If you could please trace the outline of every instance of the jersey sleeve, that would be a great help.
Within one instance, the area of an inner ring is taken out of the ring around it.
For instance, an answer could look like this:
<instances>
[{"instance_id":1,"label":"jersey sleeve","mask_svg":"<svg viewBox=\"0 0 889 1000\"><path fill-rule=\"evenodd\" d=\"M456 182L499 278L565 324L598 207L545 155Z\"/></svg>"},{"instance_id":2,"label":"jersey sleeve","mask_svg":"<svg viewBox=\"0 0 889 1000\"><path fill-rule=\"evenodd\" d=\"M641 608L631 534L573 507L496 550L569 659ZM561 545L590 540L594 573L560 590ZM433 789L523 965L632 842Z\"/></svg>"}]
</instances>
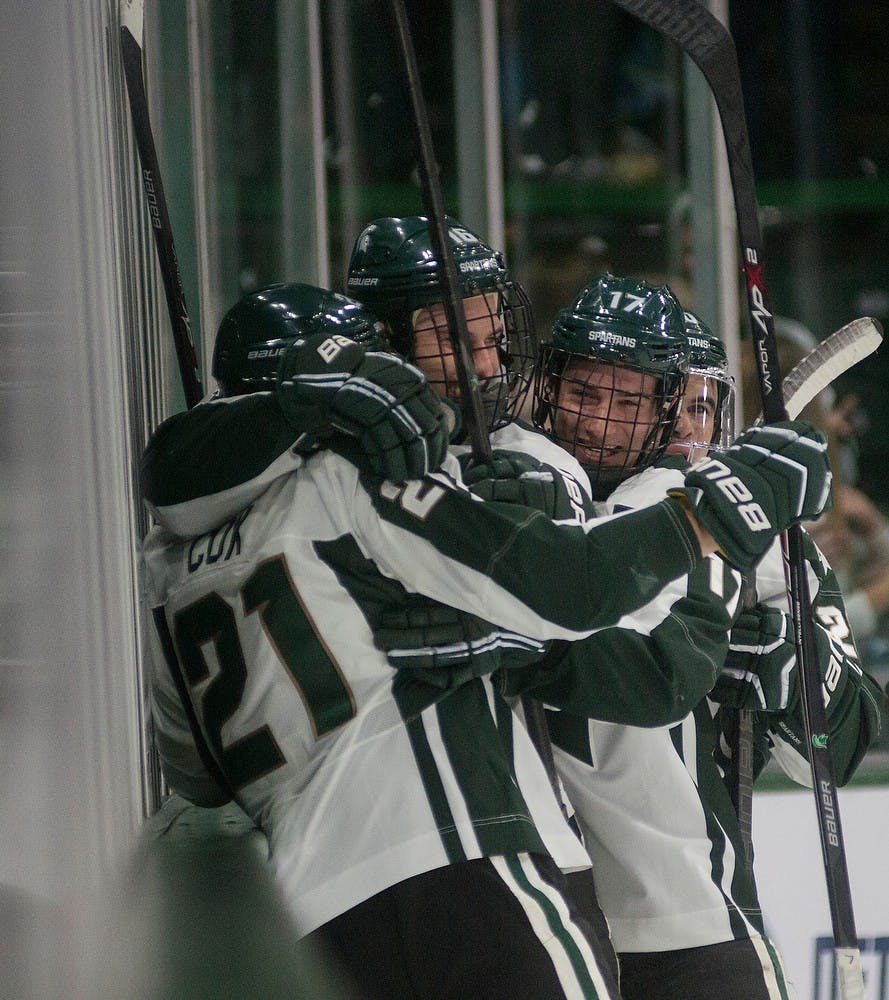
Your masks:
<instances>
[{"instance_id":1,"label":"jersey sleeve","mask_svg":"<svg viewBox=\"0 0 889 1000\"><path fill-rule=\"evenodd\" d=\"M829 729L829 744L834 771L838 786L849 781L867 750L880 735L881 722L879 685L863 670L846 613L842 593L833 570L810 537L804 533L804 552L807 561L812 613L819 656L818 664ZM788 707L784 712L758 715L756 721L755 772L759 773L771 757L797 783L811 786L811 775L801 700L798 682ZM760 601L789 611L780 545L777 541L757 570L757 593Z\"/></svg>"},{"instance_id":2,"label":"jersey sleeve","mask_svg":"<svg viewBox=\"0 0 889 1000\"><path fill-rule=\"evenodd\" d=\"M668 499L642 511L581 524L555 524L540 512L511 504L480 500L446 475L438 474L401 484L387 483L362 470L350 504L362 546L384 574L400 580L407 588L510 629L535 638L575 638L611 624L654 598L667 582L689 573L703 559L693 530L680 505Z\"/></svg>"},{"instance_id":3,"label":"jersey sleeve","mask_svg":"<svg viewBox=\"0 0 889 1000\"><path fill-rule=\"evenodd\" d=\"M175 534L185 537L211 530L226 521L262 493L275 478L299 467L304 459L293 449L300 435L286 421L275 394L267 392L210 401L168 418L153 433L144 451L140 468L142 495L157 522Z\"/></svg>"},{"instance_id":4,"label":"jersey sleeve","mask_svg":"<svg viewBox=\"0 0 889 1000\"><path fill-rule=\"evenodd\" d=\"M731 613L722 582L732 588L735 579L722 561L712 557L687 576L666 586L655 600L617 624L575 642L557 644L547 657L530 668L502 672L502 682L508 694L531 694L551 707L606 722L647 727L673 724L693 709L712 687L727 653ZM714 586L714 573L720 576L720 586Z\"/></svg>"}]
</instances>

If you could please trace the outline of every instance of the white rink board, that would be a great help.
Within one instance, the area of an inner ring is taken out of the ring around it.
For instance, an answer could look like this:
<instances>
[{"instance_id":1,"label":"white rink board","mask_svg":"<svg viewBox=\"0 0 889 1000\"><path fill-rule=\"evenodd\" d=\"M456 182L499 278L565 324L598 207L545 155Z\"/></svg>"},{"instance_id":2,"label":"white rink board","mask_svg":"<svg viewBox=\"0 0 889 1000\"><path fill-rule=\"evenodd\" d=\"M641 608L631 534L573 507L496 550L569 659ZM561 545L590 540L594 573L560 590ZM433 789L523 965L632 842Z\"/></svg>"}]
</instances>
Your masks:
<instances>
[{"instance_id":1,"label":"white rink board","mask_svg":"<svg viewBox=\"0 0 889 1000\"><path fill-rule=\"evenodd\" d=\"M807 789L755 794L753 830L757 884L768 932L779 948L797 1000L840 1000L832 984L832 941L816 960L818 938L830 938L831 926L813 793ZM860 941L865 979L865 1000L889 1000L889 786L839 789L839 807L847 855L857 933Z\"/></svg>"}]
</instances>

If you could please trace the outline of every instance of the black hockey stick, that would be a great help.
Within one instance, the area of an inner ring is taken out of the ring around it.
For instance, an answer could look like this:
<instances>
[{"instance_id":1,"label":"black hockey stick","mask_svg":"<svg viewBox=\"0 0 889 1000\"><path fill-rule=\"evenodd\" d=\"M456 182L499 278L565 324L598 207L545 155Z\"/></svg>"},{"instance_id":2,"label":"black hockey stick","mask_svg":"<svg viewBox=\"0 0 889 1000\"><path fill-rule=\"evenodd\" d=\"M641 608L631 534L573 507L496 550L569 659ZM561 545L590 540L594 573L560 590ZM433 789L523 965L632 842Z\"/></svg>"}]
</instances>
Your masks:
<instances>
[{"instance_id":1,"label":"black hockey stick","mask_svg":"<svg viewBox=\"0 0 889 1000\"><path fill-rule=\"evenodd\" d=\"M439 169L434 150L426 105L421 86L411 31L403 0L391 0L411 101L418 143L419 164L422 198L428 221L431 245L439 264L444 308L453 347L460 391L463 416L474 460L483 462L491 459L491 445L486 431L482 405L453 253L448 238L447 223L439 177Z\"/></svg>"},{"instance_id":2,"label":"black hockey stick","mask_svg":"<svg viewBox=\"0 0 889 1000\"><path fill-rule=\"evenodd\" d=\"M737 816L745 869L752 879L754 855L752 832L754 737L754 714L752 710L740 708L734 711L734 731L728 729L730 746L732 750L731 767L725 778ZM739 605L744 611L753 612L757 603L756 576L755 571L742 576Z\"/></svg>"},{"instance_id":3,"label":"black hockey stick","mask_svg":"<svg viewBox=\"0 0 889 1000\"><path fill-rule=\"evenodd\" d=\"M840 375L876 349L882 341L881 326L876 320L864 316L843 326L823 340L782 379L782 389L786 411L790 418L795 418L810 401ZM754 735L754 712L743 709L736 712L733 746L733 768L728 780L730 794L737 813L746 869L753 874L752 812ZM756 605L755 573L743 579L741 605L748 610ZM756 422L762 423L761 413Z\"/></svg>"},{"instance_id":4,"label":"black hockey stick","mask_svg":"<svg viewBox=\"0 0 889 1000\"><path fill-rule=\"evenodd\" d=\"M418 141L420 177L423 202L428 219L431 243L442 274L443 303L453 346L460 389L463 415L474 458L478 463L490 460L492 452L486 429L478 383L453 254L450 245L439 177L439 170L434 151L426 106L419 77L411 30L403 0L391 0L411 101ZM527 731L540 757L559 805L564 809L545 712L542 703L529 697L522 697L522 703Z\"/></svg>"},{"instance_id":5,"label":"black hockey stick","mask_svg":"<svg viewBox=\"0 0 889 1000\"><path fill-rule=\"evenodd\" d=\"M168 307L179 368L187 407L191 408L200 401L204 393L198 370L197 356L192 338L185 299L149 116L143 69L143 0L120 0L120 30L121 54L134 133L139 154L142 180Z\"/></svg>"},{"instance_id":6,"label":"black hockey stick","mask_svg":"<svg viewBox=\"0 0 889 1000\"><path fill-rule=\"evenodd\" d=\"M765 418L768 423L786 419L773 318L763 279L762 237L739 70L733 38L723 24L696 0L611 0L678 44L702 71L712 91L720 117L726 146L737 219L742 263L746 280L748 311ZM841 996L846 1000L863 998L863 977L829 744L829 733L810 613L810 599L801 528L793 526L786 534L791 611L793 615L802 706L815 795Z\"/></svg>"}]
</instances>

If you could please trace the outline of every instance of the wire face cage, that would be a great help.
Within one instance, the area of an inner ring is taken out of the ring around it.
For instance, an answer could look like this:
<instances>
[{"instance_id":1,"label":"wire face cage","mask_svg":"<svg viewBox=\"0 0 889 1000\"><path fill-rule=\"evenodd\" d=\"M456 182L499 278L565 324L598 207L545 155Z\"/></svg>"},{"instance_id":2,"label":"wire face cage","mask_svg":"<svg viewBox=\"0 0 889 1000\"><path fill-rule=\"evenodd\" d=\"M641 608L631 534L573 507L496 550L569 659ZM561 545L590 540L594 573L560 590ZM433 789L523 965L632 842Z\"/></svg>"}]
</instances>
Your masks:
<instances>
[{"instance_id":1,"label":"wire face cage","mask_svg":"<svg viewBox=\"0 0 889 1000\"><path fill-rule=\"evenodd\" d=\"M493 291L482 292L462 299L472 354L487 429L493 431L515 419L529 390L536 349L530 305L522 287L513 282L505 282ZM412 335L411 359L426 375L431 385L441 394L459 403L461 395L451 337L442 302L415 309L411 315Z\"/></svg>"},{"instance_id":2,"label":"wire face cage","mask_svg":"<svg viewBox=\"0 0 889 1000\"><path fill-rule=\"evenodd\" d=\"M595 499L604 499L620 483L633 474L653 464L664 454L677 422L684 388L684 376L677 371L660 376L544 345L535 382L535 424L575 456L588 474Z\"/></svg>"}]
</instances>

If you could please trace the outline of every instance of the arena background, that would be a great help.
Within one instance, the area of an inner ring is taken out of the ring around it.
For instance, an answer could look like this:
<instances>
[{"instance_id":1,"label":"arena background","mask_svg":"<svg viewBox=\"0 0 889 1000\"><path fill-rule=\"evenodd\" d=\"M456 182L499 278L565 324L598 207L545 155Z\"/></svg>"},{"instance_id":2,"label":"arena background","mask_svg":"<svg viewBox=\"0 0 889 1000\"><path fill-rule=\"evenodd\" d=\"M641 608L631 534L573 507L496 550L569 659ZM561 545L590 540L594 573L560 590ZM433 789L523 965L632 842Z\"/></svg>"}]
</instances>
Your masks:
<instances>
[{"instance_id":1,"label":"arena background","mask_svg":"<svg viewBox=\"0 0 889 1000\"><path fill-rule=\"evenodd\" d=\"M263 844L230 812L201 817L164 796L145 708L136 547L146 525L134 472L149 430L183 404L130 131L119 59L117 4L108 0L43 0L38 4L5 4L0 19L0 317L0 536L3 793L0 797L0 956L9 997L235 995L338 995L321 958L294 954L263 863ZM709 95L700 75L671 46L602 0L443 0L408 3L448 210L504 250L531 296L540 332L589 276L607 268L669 282L729 343L736 372L745 349L731 200ZM244 292L283 278L340 286L352 238L371 217L421 212L410 120L387 3L376 0L148 0L145 50L150 107L191 320L208 386L208 350L221 314ZM769 288L784 329L818 341L860 314L889 320L889 11L867 0L722 1L709 4L732 28L739 51L764 230ZM754 797L763 902L802 998L832 996L817 939L829 934L811 800L769 772ZM889 998L889 886L879 836L889 820L889 741L884 736L841 799L871 998ZM836 387L860 396L860 432L841 469L885 512L889 512L889 350L882 348ZM889 641L878 635L865 651L871 671L889 680Z\"/></svg>"}]
</instances>

